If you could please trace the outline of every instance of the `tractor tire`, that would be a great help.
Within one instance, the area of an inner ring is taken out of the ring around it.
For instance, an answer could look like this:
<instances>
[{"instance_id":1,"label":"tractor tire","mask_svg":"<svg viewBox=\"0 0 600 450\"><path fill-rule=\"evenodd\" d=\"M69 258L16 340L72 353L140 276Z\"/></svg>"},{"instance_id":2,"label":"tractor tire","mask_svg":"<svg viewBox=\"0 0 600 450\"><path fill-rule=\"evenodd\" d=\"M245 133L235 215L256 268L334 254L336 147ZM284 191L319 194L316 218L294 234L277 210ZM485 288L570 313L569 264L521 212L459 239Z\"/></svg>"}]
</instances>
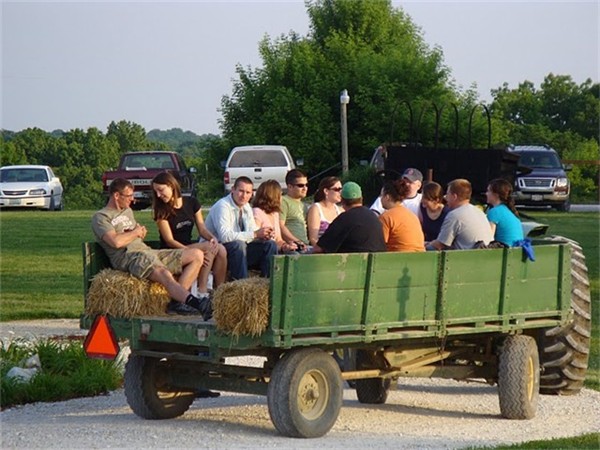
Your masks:
<instances>
[{"instance_id":1,"label":"tractor tire","mask_svg":"<svg viewBox=\"0 0 600 450\"><path fill-rule=\"evenodd\" d=\"M571 264L571 306L574 316L570 323L561 327L556 327L545 330L539 344L542 373L540 383L540 393L547 395L576 395L583 386L588 366L591 332L591 299L587 268L581 246L576 242L560 236L554 236L549 239L557 243L568 243L572 247Z\"/></svg>"},{"instance_id":2,"label":"tractor tire","mask_svg":"<svg viewBox=\"0 0 600 450\"><path fill-rule=\"evenodd\" d=\"M500 351L498 371L498 392L501 415L506 418L520 420L533 418L536 414L539 390L540 375L538 349L535 341L532 337L521 335L511 335L506 338Z\"/></svg>"},{"instance_id":3,"label":"tractor tire","mask_svg":"<svg viewBox=\"0 0 600 450\"><path fill-rule=\"evenodd\" d=\"M124 378L126 399L133 412L140 417L151 420L170 419L180 416L188 410L195 398L195 392L182 392L169 389L165 384L165 371L167 363L158 359L135 355L131 354L125 368L125 374Z\"/></svg>"},{"instance_id":4,"label":"tractor tire","mask_svg":"<svg viewBox=\"0 0 600 450\"><path fill-rule=\"evenodd\" d=\"M278 361L273 371L268 386L267 399L270 418L277 429L283 436L302 438L313 438L325 435L335 423L342 405L343 389L341 374L339 367L331 355L319 349L306 348L289 352Z\"/></svg>"}]
</instances>

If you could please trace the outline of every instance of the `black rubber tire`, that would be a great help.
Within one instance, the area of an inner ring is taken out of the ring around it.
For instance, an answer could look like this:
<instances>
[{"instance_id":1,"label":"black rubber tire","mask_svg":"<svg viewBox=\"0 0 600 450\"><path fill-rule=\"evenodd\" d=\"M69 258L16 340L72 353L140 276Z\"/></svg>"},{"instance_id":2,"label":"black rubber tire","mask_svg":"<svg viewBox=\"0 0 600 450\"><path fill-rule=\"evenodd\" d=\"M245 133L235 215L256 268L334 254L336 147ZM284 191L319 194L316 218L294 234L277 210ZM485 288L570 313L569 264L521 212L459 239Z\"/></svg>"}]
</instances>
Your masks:
<instances>
[{"instance_id":1,"label":"black rubber tire","mask_svg":"<svg viewBox=\"0 0 600 450\"><path fill-rule=\"evenodd\" d=\"M270 378L267 395L269 414L276 429L284 436L302 438L313 438L325 435L335 423L342 405L343 391L341 373L338 365L331 355L319 349L312 349L308 348L292 351L286 354L277 362Z\"/></svg>"},{"instance_id":2,"label":"black rubber tire","mask_svg":"<svg viewBox=\"0 0 600 450\"><path fill-rule=\"evenodd\" d=\"M49 206L48 211L55 211L56 209L56 207L53 194L51 194Z\"/></svg>"},{"instance_id":3,"label":"black rubber tire","mask_svg":"<svg viewBox=\"0 0 600 450\"><path fill-rule=\"evenodd\" d=\"M581 246L576 242L560 236L554 236L547 239L559 243L568 243L571 247L571 306L574 318L572 322L562 327L556 327L545 330L539 344L542 373L540 383L540 393L547 395L574 395L579 393L584 383L588 365L591 334L591 299L588 272Z\"/></svg>"},{"instance_id":4,"label":"black rubber tire","mask_svg":"<svg viewBox=\"0 0 600 450\"><path fill-rule=\"evenodd\" d=\"M571 205L570 200L567 200L563 203L559 204L556 206L556 210L560 212L569 212L571 207Z\"/></svg>"},{"instance_id":5,"label":"black rubber tire","mask_svg":"<svg viewBox=\"0 0 600 450\"><path fill-rule=\"evenodd\" d=\"M169 419L181 416L188 410L195 398L195 392L182 392L164 389L163 370L166 363L158 359L135 355L130 355L126 365L124 378L125 386L125 394L128 404L136 415L145 419L154 420Z\"/></svg>"},{"instance_id":6,"label":"black rubber tire","mask_svg":"<svg viewBox=\"0 0 600 450\"><path fill-rule=\"evenodd\" d=\"M391 384L390 379L374 378L369 379L359 379L355 381L355 386L358 399L360 403L367 404L384 404L388 398L388 394Z\"/></svg>"},{"instance_id":7,"label":"black rubber tire","mask_svg":"<svg viewBox=\"0 0 600 450\"><path fill-rule=\"evenodd\" d=\"M359 379L355 380L355 386L357 397L360 403L367 404L383 404L386 402L391 384L391 379L375 378L370 378L368 379ZM367 352L359 349L356 353L356 365L357 369L372 369L378 367Z\"/></svg>"},{"instance_id":8,"label":"black rubber tire","mask_svg":"<svg viewBox=\"0 0 600 450\"><path fill-rule=\"evenodd\" d=\"M501 415L506 418L520 420L533 418L536 413L539 394L540 370L537 344L532 337L521 335L513 335L506 338L500 351L498 373L498 392Z\"/></svg>"}]
</instances>

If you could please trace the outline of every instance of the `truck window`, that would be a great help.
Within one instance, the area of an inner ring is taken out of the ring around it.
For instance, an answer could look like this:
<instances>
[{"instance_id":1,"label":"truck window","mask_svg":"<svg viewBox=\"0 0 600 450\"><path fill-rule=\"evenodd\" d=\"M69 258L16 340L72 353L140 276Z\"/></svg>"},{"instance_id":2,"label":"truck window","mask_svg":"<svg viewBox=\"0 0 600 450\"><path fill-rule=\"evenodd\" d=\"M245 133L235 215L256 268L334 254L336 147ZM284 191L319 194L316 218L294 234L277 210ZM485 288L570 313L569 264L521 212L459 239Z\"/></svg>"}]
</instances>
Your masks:
<instances>
[{"instance_id":1,"label":"truck window","mask_svg":"<svg viewBox=\"0 0 600 450\"><path fill-rule=\"evenodd\" d=\"M246 167L287 167L287 162L285 156L281 151L275 150L255 150L251 151L241 151L234 153L229 163L229 167L233 168Z\"/></svg>"},{"instance_id":2,"label":"truck window","mask_svg":"<svg viewBox=\"0 0 600 450\"><path fill-rule=\"evenodd\" d=\"M548 152L522 152L519 163L524 166L532 168L554 169L558 169L562 168L561 164L556 154Z\"/></svg>"}]
</instances>

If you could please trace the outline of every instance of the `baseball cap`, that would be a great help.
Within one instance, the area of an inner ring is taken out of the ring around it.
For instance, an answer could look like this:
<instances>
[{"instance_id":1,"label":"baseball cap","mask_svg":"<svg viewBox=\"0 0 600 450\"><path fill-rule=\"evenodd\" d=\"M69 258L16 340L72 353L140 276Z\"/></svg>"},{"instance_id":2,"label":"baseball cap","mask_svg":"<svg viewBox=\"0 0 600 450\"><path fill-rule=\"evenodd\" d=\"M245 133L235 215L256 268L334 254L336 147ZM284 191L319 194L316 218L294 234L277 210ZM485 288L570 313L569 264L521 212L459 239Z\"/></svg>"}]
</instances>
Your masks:
<instances>
[{"instance_id":1,"label":"baseball cap","mask_svg":"<svg viewBox=\"0 0 600 450\"><path fill-rule=\"evenodd\" d=\"M356 182L349 181L344 184L341 193L341 197L349 200L362 198L362 191L360 186Z\"/></svg>"},{"instance_id":2,"label":"baseball cap","mask_svg":"<svg viewBox=\"0 0 600 450\"><path fill-rule=\"evenodd\" d=\"M423 181L423 176L421 172L418 169L414 168L407 168L402 175L402 178L406 178L407 179L412 183L418 181Z\"/></svg>"}]
</instances>

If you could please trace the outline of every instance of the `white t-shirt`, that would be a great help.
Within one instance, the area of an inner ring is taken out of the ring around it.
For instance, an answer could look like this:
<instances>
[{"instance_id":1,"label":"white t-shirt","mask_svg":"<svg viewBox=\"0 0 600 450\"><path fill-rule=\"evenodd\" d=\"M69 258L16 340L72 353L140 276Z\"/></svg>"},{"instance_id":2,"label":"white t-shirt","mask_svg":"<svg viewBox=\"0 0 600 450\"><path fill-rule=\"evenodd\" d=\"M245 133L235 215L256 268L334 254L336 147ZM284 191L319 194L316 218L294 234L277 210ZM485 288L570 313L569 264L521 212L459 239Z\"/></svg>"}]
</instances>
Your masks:
<instances>
[{"instance_id":1,"label":"white t-shirt","mask_svg":"<svg viewBox=\"0 0 600 450\"><path fill-rule=\"evenodd\" d=\"M421 219L420 206L422 197L422 193L418 193L415 197L405 199L402 203L405 206L419 218L419 220ZM379 195L370 208L370 209L378 215L381 215L385 210L382 205L380 196Z\"/></svg>"}]
</instances>

